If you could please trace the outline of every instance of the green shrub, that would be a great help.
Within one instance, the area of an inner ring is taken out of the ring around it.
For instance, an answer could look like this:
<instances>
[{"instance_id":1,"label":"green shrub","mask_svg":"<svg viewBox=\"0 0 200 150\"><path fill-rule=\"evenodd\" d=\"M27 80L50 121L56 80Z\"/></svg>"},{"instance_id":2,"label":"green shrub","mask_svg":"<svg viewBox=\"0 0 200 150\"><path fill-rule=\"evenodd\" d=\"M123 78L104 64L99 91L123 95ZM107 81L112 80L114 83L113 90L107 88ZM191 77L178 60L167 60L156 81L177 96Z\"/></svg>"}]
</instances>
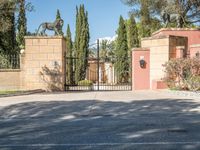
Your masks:
<instances>
[{"instance_id":1,"label":"green shrub","mask_svg":"<svg viewBox=\"0 0 200 150\"><path fill-rule=\"evenodd\" d=\"M92 86L93 84L93 82L89 80L83 80L81 81L80 82L79 80L78 85L83 86Z\"/></svg>"},{"instance_id":2,"label":"green shrub","mask_svg":"<svg viewBox=\"0 0 200 150\"><path fill-rule=\"evenodd\" d=\"M200 76L192 76L188 78L187 78L185 82L185 84L186 84L188 89L192 91L200 91Z\"/></svg>"},{"instance_id":3,"label":"green shrub","mask_svg":"<svg viewBox=\"0 0 200 150\"><path fill-rule=\"evenodd\" d=\"M11 67L9 62L5 55L1 54L0 55L0 69L6 69Z\"/></svg>"}]
</instances>

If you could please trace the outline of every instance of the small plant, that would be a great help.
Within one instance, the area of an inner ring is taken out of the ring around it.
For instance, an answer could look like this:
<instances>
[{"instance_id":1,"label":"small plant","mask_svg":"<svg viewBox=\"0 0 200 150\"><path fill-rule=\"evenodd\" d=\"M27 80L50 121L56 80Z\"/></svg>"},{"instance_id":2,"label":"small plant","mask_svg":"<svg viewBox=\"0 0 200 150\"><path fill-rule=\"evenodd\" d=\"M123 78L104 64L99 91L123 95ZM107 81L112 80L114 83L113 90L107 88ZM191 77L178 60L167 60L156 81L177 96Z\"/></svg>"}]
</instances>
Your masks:
<instances>
[{"instance_id":1,"label":"small plant","mask_svg":"<svg viewBox=\"0 0 200 150\"><path fill-rule=\"evenodd\" d=\"M181 58L182 59L175 59L171 60L164 65L166 74L164 80L166 82L170 89L183 90L190 90L195 91L200 90L200 59L196 58L189 59L185 59Z\"/></svg>"},{"instance_id":2,"label":"small plant","mask_svg":"<svg viewBox=\"0 0 200 150\"><path fill-rule=\"evenodd\" d=\"M11 66L8 60L5 55L1 54L0 55L0 69L6 69L11 67Z\"/></svg>"},{"instance_id":3,"label":"small plant","mask_svg":"<svg viewBox=\"0 0 200 150\"><path fill-rule=\"evenodd\" d=\"M92 86L93 84L93 82L89 80L83 80L81 81L80 82L79 80L78 85L83 86Z\"/></svg>"},{"instance_id":4,"label":"small plant","mask_svg":"<svg viewBox=\"0 0 200 150\"><path fill-rule=\"evenodd\" d=\"M185 85L186 84L188 89L192 91L200 91L200 76L192 76L186 79L188 80L185 81Z\"/></svg>"}]
</instances>

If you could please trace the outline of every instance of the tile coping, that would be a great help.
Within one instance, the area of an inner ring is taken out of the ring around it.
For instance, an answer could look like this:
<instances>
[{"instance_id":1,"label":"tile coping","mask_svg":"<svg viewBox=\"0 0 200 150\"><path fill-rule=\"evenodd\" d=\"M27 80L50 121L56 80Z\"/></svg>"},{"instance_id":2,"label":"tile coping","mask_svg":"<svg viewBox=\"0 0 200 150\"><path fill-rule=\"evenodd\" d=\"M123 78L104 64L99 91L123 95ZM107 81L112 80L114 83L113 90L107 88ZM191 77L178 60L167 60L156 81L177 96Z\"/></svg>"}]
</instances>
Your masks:
<instances>
[{"instance_id":1,"label":"tile coping","mask_svg":"<svg viewBox=\"0 0 200 150\"><path fill-rule=\"evenodd\" d=\"M64 39L64 37L62 36L26 36L23 38L28 39Z\"/></svg>"}]
</instances>

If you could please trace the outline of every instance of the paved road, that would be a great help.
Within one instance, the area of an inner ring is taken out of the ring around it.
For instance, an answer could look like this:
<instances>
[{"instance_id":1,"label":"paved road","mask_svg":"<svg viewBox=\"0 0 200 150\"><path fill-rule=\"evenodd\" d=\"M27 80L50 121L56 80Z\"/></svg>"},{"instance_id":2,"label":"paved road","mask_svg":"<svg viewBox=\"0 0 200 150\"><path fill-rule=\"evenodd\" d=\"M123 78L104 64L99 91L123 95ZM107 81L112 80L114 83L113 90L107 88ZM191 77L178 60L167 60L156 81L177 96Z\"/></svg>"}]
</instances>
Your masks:
<instances>
[{"instance_id":1,"label":"paved road","mask_svg":"<svg viewBox=\"0 0 200 150\"><path fill-rule=\"evenodd\" d=\"M171 95L164 91L141 91L139 92L95 92L73 93L40 94L24 96L0 98L0 150L22 150L26 149L31 150L69 150L85 150L89 149L96 150L102 150L106 149L113 150L130 149L155 150L159 149L170 150L180 149L187 150L200 149L200 98L193 98L182 96Z\"/></svg>"}]
</instances>

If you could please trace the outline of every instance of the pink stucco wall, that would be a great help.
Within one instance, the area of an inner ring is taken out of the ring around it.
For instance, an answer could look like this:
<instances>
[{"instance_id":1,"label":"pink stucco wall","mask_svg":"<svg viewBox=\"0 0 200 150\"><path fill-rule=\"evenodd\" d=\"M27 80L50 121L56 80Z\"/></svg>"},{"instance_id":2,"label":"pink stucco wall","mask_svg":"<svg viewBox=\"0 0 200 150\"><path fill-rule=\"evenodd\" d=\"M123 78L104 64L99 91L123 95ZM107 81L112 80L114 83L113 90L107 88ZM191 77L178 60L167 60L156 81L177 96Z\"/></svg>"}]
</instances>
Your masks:
<instances>
[{"instance_id":1,"label":"pink stucco wall","mask_svg":"<svg viewBox=\"0 0 200 150\"><path fill-rule=\"evenodd\" d=\"M161 80L157 81L158 80L153 80L152 83L152 87L150 88L154 90L161 89L167 89L168 87L165 82Z\"/></svg>"},{"instance_id":2,"label":"pink stucco wall","mask_svg":"<svg viewBox=\"0 0 200 150\"><path fill-rule=\"evenodd\" d=\"M173 28L175 29L171 28L173 29L162 29L154 33L153 32L153 36L155 36L159 34L168 35L181 36L188 37L188 42L189 46L192 45L196 44L200 44L200 30L196 29L179 29Z\"/></svg>"},{"instance_id":3,"label":"pink stucco wall","mask_svg":"<svg viewBox=\"0 0 200 150\"><path fill-rule=\"evenodd\" d=\"M199 53L200 53L200 44L196 45L192 45L190 48L190 55L191 59L192 57L196 57L196 54Z\"/></svg>"},{"instance_id":4,"label":"pink stucco wall","mask_svg":"<svg viewBox=\"0 0 200 150\"><path fill-rule=\"evenodd\" d=\"M140 48L138 49L134 49L132 52L132 70L133 84L132 82L133 88L131 89L136 90L141 90L150 89L150 53L149 49ZM146 64L145 68L141 68L139 62L141 58L145 58L144 59L146 63Z\"/></svg>"},{"instance_id":5,"label":"pink stucco wall","mask_svg":"<svg viewBox=\"0 0 200 150\"><path fill-rule=\"evenodd\" d=\"M179 36L188 37L188 45L189 53L194 53L191 50L190 46L192 45L199 44L200 44L200 30L196 29L182 28L184 29L176 28L166 28L161 29L158 31L154 33L153 34L152 36L154 37L160 35L170 35Z\"/></svg>"}]
</instances>

